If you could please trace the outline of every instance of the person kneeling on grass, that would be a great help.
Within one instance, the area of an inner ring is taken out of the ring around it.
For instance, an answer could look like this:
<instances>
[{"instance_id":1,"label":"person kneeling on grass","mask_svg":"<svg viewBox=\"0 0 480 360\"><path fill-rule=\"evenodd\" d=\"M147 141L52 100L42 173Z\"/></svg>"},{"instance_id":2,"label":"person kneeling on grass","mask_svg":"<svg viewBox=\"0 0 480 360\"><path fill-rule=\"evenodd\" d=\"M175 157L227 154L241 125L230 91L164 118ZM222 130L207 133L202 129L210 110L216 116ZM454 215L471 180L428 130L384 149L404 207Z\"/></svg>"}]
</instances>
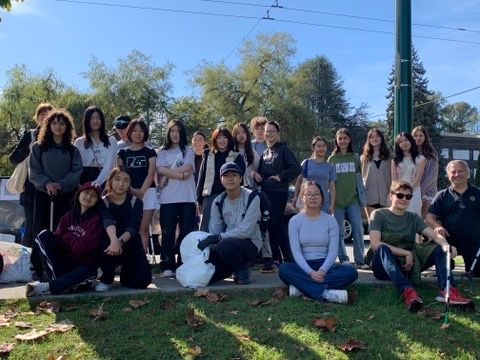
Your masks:
<instances>
[{"instance_id":1,"label":"person kneeling on grass","mask_svg":"<svg viewBox=\"0 0 480 360\"><path fill-rule=\"evenodd\" d=\"M34 241L32 255L32 264L37 264L37 268L43 269L43 276L49 282L31 282L26 285L26 296L33 296L45 293L57 294L91 286L97 274L98 256L103 234L102 220L98 210L98 202L101 196L101 190L98 185L91 183L84 183L75 195L73 209L62 217L54 234L47 230L41 231Z\"/></svg>"},{"instance_id":2,"label":"person kneeling on grass","mask_svg":"<svg viewBox=\"0 0 480 360\"><path fill-rule=\"evenodd\" d=\"M209 260L215 267L215 272L211 278L210 283L222 280L234 274L234 280L237 285L242 285L250 283L250 272L247 265L259 252L262 246L262 238L258 222L261 216L259 195L254 196L249 203L249 197L252 191L241 186L243 174L237 163L227 162L220 169L221 182L226 191L214 199L211 209L209 224L210 235L198 243L198 247L201 251L211 244Z\"/></svg>"},{"instance_id":3,"label":"person kneeling on grass","mask_svg":"<svg viewBox=\"0 0 480 360\"><path fill-rule=\"evenodd\" d=\"M390 190L390 198L391 204L389 208L378 209L372 212L370 222L370 242L373 253L372 267L375 278L382 280L391 280L400 294L406 307L409 311L416 312L422 307L422 301L409 279L416 283L420 283L420 273L435 264L438 285L441 290L436 300L440 302L445 302L445 291L447 279L446 266L446 252L449 248L447 241L442 235L436 233L424 223L420 216L415 213L406 211L413 196L413 188L407 181L393 181ZM451 284L449 297L451 305L470 305L472 300L464 296L457 289L452 275L450 274ZM422 244L415 243L415 234L422 234L434 240ZM452 247L452 256L456 254L456 249Z\"/></svg>"},{"instance_id":4,"label":"person kneeling on grass","mask_svg":"<svg viewBox=\"0 0 480 360\"><path fill-rule=\"evenodd\" d=\"M151 283L152 277L151 270L148 263L139 232L140 224L142 219L143 207L142 200L129 194L131 178L125 167L115 167L109 175L106 184L107 195L102 198L111 216L110 222L106 230L110 240L101 246L104 250L100 261L101 269L103 273L95 288L97 292L105 292L114 281L115 270L118 265L122 265L120 276L120 283L127 287L143 289Z\"/></svg>"},{"instance_id":5,"label":"person kneeling on grass","mask_svg":"<svg viewBox=\"0 0 480 360\"><path fill-rule=\"evenodd\" d=\"M358 272L352 265L333 264L338 254L339 231L336 219L332 216L322 211L323 194L320 185L313 181L307 181L301 187L300 194L304 208L300 213L292 217L289 223L289 238L291 251L295 262L287 262L280 265L279 272L280 279L289 286L289 296L298 296L302 293L316 300L325 300L340 303L348 303L349 299L348 293L344 288L354 282L358 277Z\"/></svg>"}]
</instances>

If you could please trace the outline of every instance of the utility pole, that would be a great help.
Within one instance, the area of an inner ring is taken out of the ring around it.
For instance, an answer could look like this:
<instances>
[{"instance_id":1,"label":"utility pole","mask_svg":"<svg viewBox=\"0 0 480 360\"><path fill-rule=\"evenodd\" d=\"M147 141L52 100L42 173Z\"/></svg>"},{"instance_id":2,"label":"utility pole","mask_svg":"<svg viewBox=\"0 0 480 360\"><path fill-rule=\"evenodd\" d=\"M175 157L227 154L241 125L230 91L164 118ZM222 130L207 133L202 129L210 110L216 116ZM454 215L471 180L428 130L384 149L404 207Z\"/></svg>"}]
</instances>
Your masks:
<instances>
[{"instance_id":1,"label":"utility pole","mask_svg":"<svg viewBox=\"0 0 480 360\"><path fill-rule=\"evenodd\" d=\"M410 132L413 127L413 99L412 76L412 46L411 23L411 0L396 0L396 18L395 65L394 118L394 136L403 131Z\"/></svg>"}]
</instances>

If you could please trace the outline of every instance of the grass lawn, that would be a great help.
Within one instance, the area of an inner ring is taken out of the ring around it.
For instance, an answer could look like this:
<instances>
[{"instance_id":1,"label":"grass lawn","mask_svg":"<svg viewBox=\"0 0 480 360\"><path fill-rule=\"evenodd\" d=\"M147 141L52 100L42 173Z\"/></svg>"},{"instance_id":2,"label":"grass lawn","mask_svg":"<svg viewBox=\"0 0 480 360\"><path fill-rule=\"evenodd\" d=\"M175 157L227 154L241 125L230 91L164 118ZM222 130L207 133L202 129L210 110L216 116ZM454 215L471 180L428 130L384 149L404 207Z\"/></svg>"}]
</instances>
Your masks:
<instances>
[{"instance_id":1,"label":"grass lawn","mask_svg":"<svg viewBox=\"0 0 480 360\"><path fill-rule=\"evenodd\" d=\"M315 359L480 359L480 312L452 309L450 315L450 328L441 329L443 318L435 319L443 310L443 306L435 302L436 290L431 284L419 288L428 313L411 314L404 309L392 286L380 287L357 285L359 297L355 305L342 305L310 301L298 298L287 298L271 302L273 290L238 290L225 293L227 297L222 303L211 303L206 298L194 297L192 293L154 294L148 296L103 298L99 297L81 297L72 302L61 301L62 310L58 313L22 314L12 319L10 327L0 327L0 342L15 342L14 335L30 331L16 329L13 323L17 321L31 322L34 328L41 330L51 323L69 319L76 327L66 333L51 333L38 342L17 342L8 359L42 359L63 357L70 359ZM0 302L0 315L9 310L21 312L34 311L39 301L16 300ZM316 318L336 318L336 330L324 332L311 324ZM344 352L337 347L351 338L364 342L368 348ZM102 305L107 314L103 320L95 320L90 317L90 311ZM125 311L131 299L148 300L148 304L133 310ZM480 285L476 283L471 294L480 307ZM189 326L186 319L189 309L194 309L196 315ZM258 307L259 301L270 302Z\"/></svg>"}]
</instances>

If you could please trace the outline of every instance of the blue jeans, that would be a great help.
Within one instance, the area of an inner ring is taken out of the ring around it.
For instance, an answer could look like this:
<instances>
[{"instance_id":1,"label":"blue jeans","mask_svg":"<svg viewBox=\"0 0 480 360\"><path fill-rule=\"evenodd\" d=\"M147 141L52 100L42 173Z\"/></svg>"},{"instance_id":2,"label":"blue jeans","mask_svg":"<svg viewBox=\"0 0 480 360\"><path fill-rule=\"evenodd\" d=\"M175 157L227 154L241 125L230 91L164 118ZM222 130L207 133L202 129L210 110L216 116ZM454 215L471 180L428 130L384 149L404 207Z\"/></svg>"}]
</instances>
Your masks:
<instances>
[{"instance_id":1,"label":"blue jeans","mask_svg":"<svg viewBox=\"0 0 480 360\"><path fill-rule=\"evenodd\" d=\"M406 288L413 287L409 281L405 272L401 268L396 257L388 246L383 243L374 253L372 264L373 273L376 278L380 280L391 280L394 284L398 292L402 293ZM446 270L446 255L439 245L431 254L425 263L420 265L422 272L435 264L437 282L440 289L445 289L447 277ZM456 286L452 275L450 273L451 286Z\"/></svg>"},{"instance_id":2,"label":"blue jeans","mask_svg":"<svg viewBox=\"0 0 480 360\"><path fill-rule=\"evenodd\" d=\"M304 272L297 263L288 262L280 265L279 270L279 277L286 285L292 285L297 288L303 293L309 297L317 300L321 300L323 294L326 289L342 289L351 284L358 278L358 272L353 266L337 264L333 265L328 271L325 277L324 282L320 283L313 280L310 275ZM312 269L318 269L323 263L325 259L319 259L317 260L308 260L307 262Z\"/></svg>"},{"instance_id":3,"label":"blue jeans","mask_svg":"<svg viewBox=\"0 0 480 360\"><path fill-rule=\"evenodd\" d=\"M349 261L349 258L347 254L344 239L344 227L345 213L347 213L352 229L353 240L354 260L356 264L364 264L364 234L361 215L361 208L358 203L353 203L344 208L335 208L334 215L339 227L339 246L338 257L340 262Z\"/></svg>"}]
</instances>

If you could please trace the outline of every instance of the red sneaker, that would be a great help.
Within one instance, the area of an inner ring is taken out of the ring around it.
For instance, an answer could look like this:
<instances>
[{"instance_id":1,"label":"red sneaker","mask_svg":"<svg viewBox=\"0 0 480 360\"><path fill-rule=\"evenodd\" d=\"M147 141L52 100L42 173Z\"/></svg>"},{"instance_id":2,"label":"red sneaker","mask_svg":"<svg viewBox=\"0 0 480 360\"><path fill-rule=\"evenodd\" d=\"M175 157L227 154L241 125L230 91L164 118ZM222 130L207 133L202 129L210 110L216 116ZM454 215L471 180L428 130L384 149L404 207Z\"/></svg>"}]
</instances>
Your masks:
<instances>
[{"instance_id":1,"label":"red sneaker","mask_svg":"<svg viewBox=\"0 0 480 360\"><path fill-rule=\"evenodd\" d=\"M457 288L451 286L450 290L450 294L449 303L453 305L469 305L473 302L472 301L471 299L463 295L459 292ZM442 290L436 298L436 300L442 303L445 303L445 290Z\"/></svg>"},{"instance_id":2,"label":"red sneaker","mask_svg":"<svg viewBox=\"0 0 480 360\"><path fill-rule=\"evenodd\" d=\"M407 288L402 292L401 296L405 305L408 310L412 312L416 312L419 311L422 306L423 302L421 298L419 296L414 288Z\"/></svg>"}]
</instances>

